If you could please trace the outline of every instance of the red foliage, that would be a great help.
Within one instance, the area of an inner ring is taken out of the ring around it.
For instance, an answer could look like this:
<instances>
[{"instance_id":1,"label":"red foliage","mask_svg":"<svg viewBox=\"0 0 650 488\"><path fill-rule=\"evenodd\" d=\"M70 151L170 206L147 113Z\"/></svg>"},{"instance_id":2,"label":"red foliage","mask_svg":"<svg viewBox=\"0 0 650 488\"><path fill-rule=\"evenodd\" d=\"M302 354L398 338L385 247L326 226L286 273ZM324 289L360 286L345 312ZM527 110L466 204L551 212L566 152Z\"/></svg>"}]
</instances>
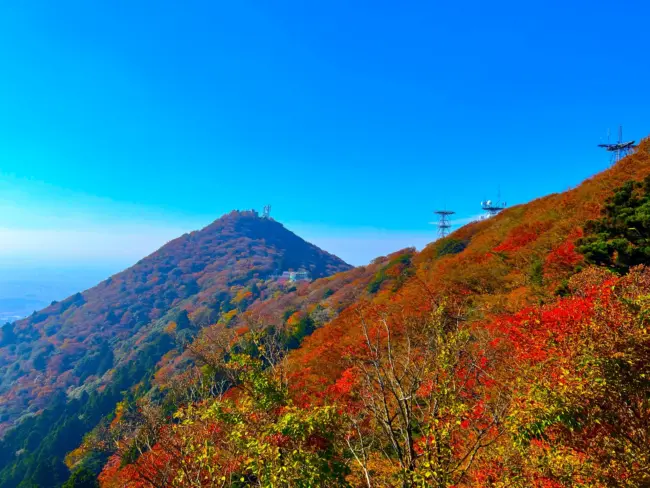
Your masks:
<instances>
[{"instance_id":1,"label":"red foliage","mask_svg":"<svg viewBox=\"0 0 650 488\"><path fill-rule=\"evenodd\" d=\"M493 249L496 252L513 252L518 250L530 243L535 241L540 235L550 227L550 223L536 222L532 224L525 223L512 230L504 241Z\"/></svg>"},{"instance_id":2,"label":"red foliage","mask_svg":"<svg viewBox=\"0 0 650 488\"><path fill-rule=\"evenodd\" d=\"M499 338L502 333L513 346L517 359L535 361L546 359L555 347L559 347L569 337L579 332L581 327L593 316L594 312L593 304L594 296L583 297L562 299L555 304L540 309L536 307L529 308L510 316L503 317L489 325ZM495 338L494 345L499 341Z\"/></svg>"},{"instance_id":3,"label":"red foliage","mask_svg":"<svg viewBox=\"0 0 650 488\"><path fill-rule=\"evenodd\" d=\"M555 276L562 274L567 274L573 270L577 264L581 262L583 258L576 250L574 242L570 241L565 241L549 253L546 258L544 268L546 273Z\"/></svg>"}]
</instances>

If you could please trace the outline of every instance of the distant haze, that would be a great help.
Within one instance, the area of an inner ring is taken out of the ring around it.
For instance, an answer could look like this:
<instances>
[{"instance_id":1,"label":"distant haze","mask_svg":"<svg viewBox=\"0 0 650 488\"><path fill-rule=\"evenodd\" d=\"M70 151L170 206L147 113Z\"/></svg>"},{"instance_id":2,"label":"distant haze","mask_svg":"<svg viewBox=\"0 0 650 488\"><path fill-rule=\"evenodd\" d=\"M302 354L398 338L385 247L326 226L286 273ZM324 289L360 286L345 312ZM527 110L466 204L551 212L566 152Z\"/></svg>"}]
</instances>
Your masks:
<instances>
[{"instance_id":1,"label":"distant haze","mask_svg":"<svg viewBox=\"0 0 650 488\"><path fill-rule=\"evenodd\" d=\"M87 227L83 230L16 230L0 229L0 323L19 319L45 307L55 300L60 300L94 286L110 276L131 266L171 240L191 230L198 230L202 225L196 222L188 222L186 230L181 226L127 226ZM360 229L335 228L298 222L288 222L287 228L312 243L354 265L364 265L374 258L407 247L422 248L436 238L433 226L430 232L390 232L383 229L364 228Z\"/></svg>"},{"instance_id":2,"label":"distant haze","mask_svg":"<svg viewBox=\"0 0 650 488\"><path fill-rule=\"evenodd\" d=\"M55 300L60 300L91 287L118 271L114 267L95 268L31 266L18 267L0 264L0 323L17 320L45 307Z\"/></svg>"}]
</instances>

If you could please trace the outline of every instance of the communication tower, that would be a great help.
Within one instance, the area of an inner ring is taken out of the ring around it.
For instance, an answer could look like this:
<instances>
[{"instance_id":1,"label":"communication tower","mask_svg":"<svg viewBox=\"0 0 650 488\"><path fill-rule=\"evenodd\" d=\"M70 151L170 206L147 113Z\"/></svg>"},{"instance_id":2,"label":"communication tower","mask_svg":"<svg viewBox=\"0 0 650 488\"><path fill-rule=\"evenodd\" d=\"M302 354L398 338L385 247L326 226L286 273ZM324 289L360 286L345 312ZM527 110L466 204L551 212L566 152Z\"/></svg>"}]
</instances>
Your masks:
<instances>
[{"instance_id":1,"label":"communication tower","mask_svg":"<svg viewBox=\"0 0 650 488\"><path fill-rule=\"evenodd\" d=\"M507 202L500 202L500 191L498 197L496 201L490 200L485 200L481 202L481 208L487 213L489 217L495 216L496 215L507 207Z\"/></svg>"},{"instance_id":2,"label":"communication tower","mask_svg":"<svg viewBox=\"0 0 650 488\"><path fill-rule=\"evenodd\" d=\"M433 211L438 217L437 228L438 226L438 232L439 238L444 238L448 234L451 227L451 223L448 217L456 213L454 211L444 210Z\"/></svg>"},{"instance_id":3,"label":"communication tower","mask_svg":"<svg viewBox=\"0 0 650 488\"><path fill-rule=\"evenodd\" d=\"M270 217L271 205L265 205L263 208L262 218L267 219L271 218Z\"/></svg>"},{"instance_id":4,"label":"communication tower","mask_svg":"<svg viewBox=\"0 0 650 488\"><path fill-rule=\"evenodd\" d=\"M611 163L613 164L618 162L622 158L628 155L636 148L635 141L630 141L624 142L622 134L622 126L619 126L619 135L618 142L614 143L610 143L610 134L608 130L608 142L605 144L598 144L598 147L603 148L607 151L612 153L611 156Z\"/></svg>"}]
</instances>

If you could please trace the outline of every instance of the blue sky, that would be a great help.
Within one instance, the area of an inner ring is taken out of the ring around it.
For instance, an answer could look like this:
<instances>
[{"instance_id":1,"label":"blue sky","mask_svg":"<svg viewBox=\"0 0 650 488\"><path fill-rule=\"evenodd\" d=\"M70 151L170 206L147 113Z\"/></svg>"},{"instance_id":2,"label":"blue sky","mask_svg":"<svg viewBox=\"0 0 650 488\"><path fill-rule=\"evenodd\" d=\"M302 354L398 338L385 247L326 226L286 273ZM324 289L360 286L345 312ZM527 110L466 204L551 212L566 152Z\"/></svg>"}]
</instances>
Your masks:
<instances>
[{"instance_id":1,"label":"blue sky","mask_svg":"<svg viewBox=\"0 0 650 488\"><path fill-rule=\"evenodd\" d=\"M0 264L45 263L102 263L117 268L130 264L182 232L201 227L233 208L257 208L271 202L274 217L310 240L356 264L407 245L421 246L435 238L431 211L442 206L456 210L461 221L477 215L480 200L500 194L511 205L571 187L608 165L608 157L594 146L621 123L628 137L638 139L649 134L648 2L554 1L434 2L430 1L222 2L35 0L0 4Z\"/></svg>"}]
</instances>

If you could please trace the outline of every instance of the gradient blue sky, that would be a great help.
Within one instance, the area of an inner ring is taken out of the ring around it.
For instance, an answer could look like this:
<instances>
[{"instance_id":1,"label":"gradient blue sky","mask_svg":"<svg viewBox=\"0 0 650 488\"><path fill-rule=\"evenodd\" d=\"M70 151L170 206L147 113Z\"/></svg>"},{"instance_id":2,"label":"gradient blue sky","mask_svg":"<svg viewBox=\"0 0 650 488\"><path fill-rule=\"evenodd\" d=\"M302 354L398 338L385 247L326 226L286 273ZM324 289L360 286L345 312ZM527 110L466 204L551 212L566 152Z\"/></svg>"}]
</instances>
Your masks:
<instances>
[{"instance_id":1,"label":"gradient blue sky","mask_svg":"<svg viewBox=\"0 0 650 488\"><path fill-rule=\"evenodd\" d=\"M102 263L116 268L126 266L182 232L201 227L230 210L273 205L273 216L306 238L356 264L407 245L421 246L435 238L431 211L442 206L456 210L461 222L479 213L479 201L500 192L510 205L573 186L608 165L608 157L594 146L621 123L630 139L647 136L650 108L647 22L650 6L647 1L402 1L258 1L28 1L0 3L0 264L19 266L36 263Z\"/></svg>"}]
</instances>

